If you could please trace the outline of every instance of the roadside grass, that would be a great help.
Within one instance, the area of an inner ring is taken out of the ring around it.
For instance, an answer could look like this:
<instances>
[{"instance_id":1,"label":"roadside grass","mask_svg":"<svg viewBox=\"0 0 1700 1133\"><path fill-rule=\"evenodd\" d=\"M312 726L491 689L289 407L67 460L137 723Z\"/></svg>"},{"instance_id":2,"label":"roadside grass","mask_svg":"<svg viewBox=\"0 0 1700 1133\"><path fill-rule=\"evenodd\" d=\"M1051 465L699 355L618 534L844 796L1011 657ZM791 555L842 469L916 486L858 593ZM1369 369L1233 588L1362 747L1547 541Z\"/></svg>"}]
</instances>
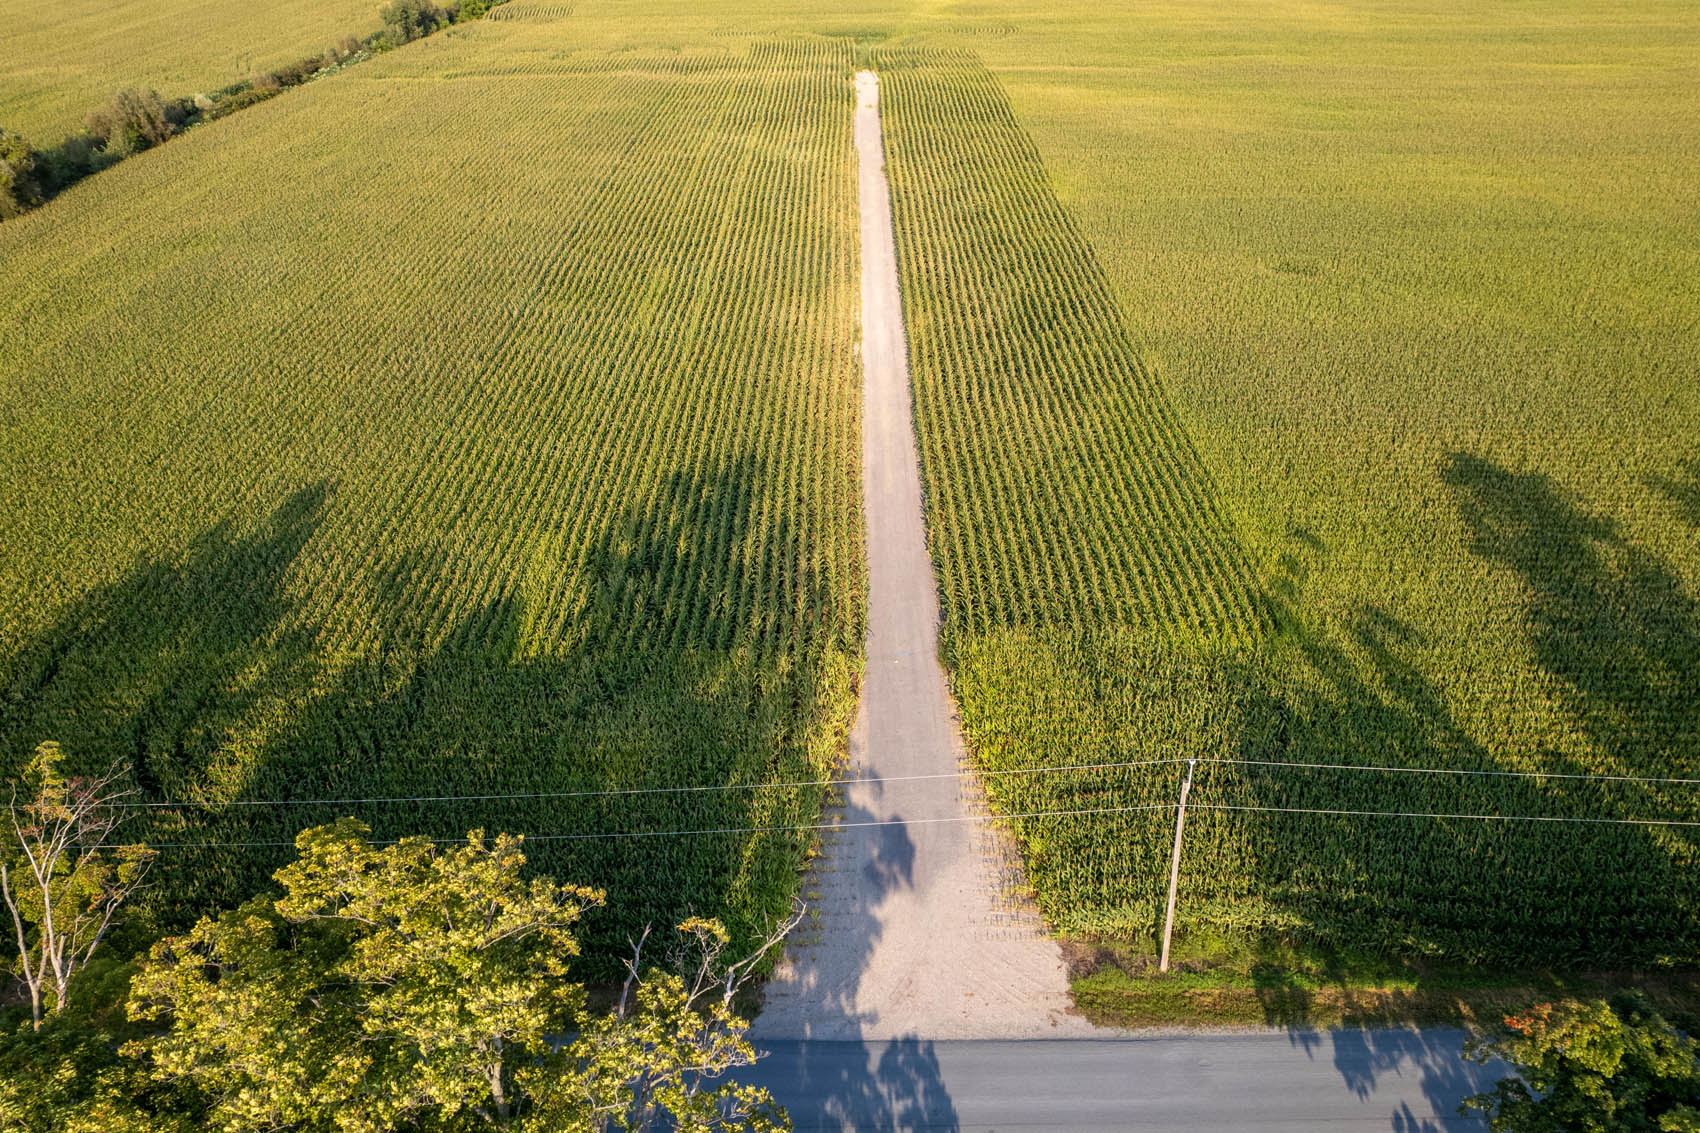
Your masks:
<instances>
[{"instance_id":1,"label":"roadside grass","mask_svg":"<svg viewBox=\"0 0 1700 1133\"><path fill-rule=\"evenodd\" d=\"M1639 990L1668 1017L1691 1029L1700 1023L1700 972L1577 970L1554 968L1503 968L1381 958L1275 941L1254 943L1233 935L1192 935L1175 943L1170 973L1160 972L1154 940L1064 939L1063 946L1077 1008L1094 1024L1132 1029L1277 1027L1282 1028L1465 1026L1492 1022L1538 1003L1565 997L1604 997L1621 990Z\"/></svg>"}]
</instances>

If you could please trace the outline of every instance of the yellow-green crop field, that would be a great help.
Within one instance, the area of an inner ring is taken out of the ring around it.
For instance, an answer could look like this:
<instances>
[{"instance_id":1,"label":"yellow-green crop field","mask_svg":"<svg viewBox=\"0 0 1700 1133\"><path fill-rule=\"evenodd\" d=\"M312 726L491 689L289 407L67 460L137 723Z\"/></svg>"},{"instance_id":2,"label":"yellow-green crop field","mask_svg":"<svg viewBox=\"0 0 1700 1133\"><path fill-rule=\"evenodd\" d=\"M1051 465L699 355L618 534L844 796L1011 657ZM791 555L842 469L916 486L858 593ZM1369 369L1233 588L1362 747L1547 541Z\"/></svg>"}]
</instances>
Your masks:
<instances>
[{"instance_id":1,"label":"yellow-green crop field","mask_svg":"<svg viewBox=\"0 0 1700 1133\"><path fill-rule=\"evenodd\" d=\"M1698 827L1296 813L1309 810L1700 821L1700 785L1552 778L1552 774L1700 778L1700 11L1680 3L1104 2L699 3L520 1L136 155L0 229L0 738L9 760L51 736L82 757L125 756L151 799L210 804L157 809L149 831L168 846L155 905L178 916L260 885L294 828L352 809L384 833L460 834L469 823L526 832L541 866L615 891L625 924L712 908L745 927L784 905L809 837L755 829L816 822L822 796L810 788L560 797L563 792L810 780L834 763L852 715L864 620L850 73L879 69L923 470L950 672L974 753L987 769L1203 759L1194 781L1180 888L1180 931L1268 935L1382 956L1575 965L1690 963L1700 939ZM988 779L1006 812L1140 806L1158 810L1016 823L1039 904L1061 932L1146 938L1159 923L1182 763ZM248 807L236 801L517 794L541 798ZM548 840L706 827L733 832L691 838ZM1338 771L1345 764L1550 776ZM376 9L333 21L328 41L376 22Z\"/></svg>"},{"instance_id":2,"label":"yellow-green crop field","mask_svg":"<svg viewBox=\"0 0 1700 1133\"><path fill-rule=\"evenodd\" d=\"M131 0L0 0L0 25L5 35L5 64L0 69L0 126L22 135L39 147L50 146L84 127L87 117L117 92L128 87L155 89L167 97L187 97L252 77L256 73L325 51L347 35L363 36L378 29L381 4L370 0L313 0L308 4L281 0Z\"/></svg>"},{"instance_id":3,"label":"yellow-green crop field","mask_svg":"<svg viewBox=\"0 0 1700 1133\"><path fill-rule=\"evenodd\" d=\"M0 368L0 657L4 658L0 727L9 761L51 737L84 762L123 756L155 808L144 829L163 849L155 903L176 917L257 891L302 826L352 812L382 835L462 836L472 826L527 834L537 867L610 888L620 910L603 931L715 910L742 928L785 909L810 835L750 830L818 821L819 788L646 795L644 787L813 781L842 753L865 619L858 462L854 212L848 48L822 39L711 43L698 52L563 52L560 26L543 18L482 21L398 51L142 153L0 229L0 261L35 265L0 295L7 346ZM679 829L724 831L694 838L553 840ZM244 801L423 799L246 806Z\"/></svg>"},{"instance_id":4,"label":"yellow-green crop field","mask_svg":"<svg viewBox=\"0 0 1700 1133\"><path fill-rule=\"evenodd\" d=\"M922 443L953 674L973 746L990 768L1186 757L1677 777L1700 776L1700 30L1687 6L1303 4L981 4L973 27L891 41L875 50L889 94L887 131ZM1507 962L1688 963L1700 938L1700 874L1692 828L1227 812L1211 806L1582 817L1700 818L1700 786L1209 766L1194 780L1180 893L1181 931L1272 933L1364 952ZM1031 879L1051 920L1065 931L1147 937L1160 922L1174 812L1022 823ZM1011 811L1174 802L1184 768L993 779L995 797Z\"/></svg>"}]
</instances>

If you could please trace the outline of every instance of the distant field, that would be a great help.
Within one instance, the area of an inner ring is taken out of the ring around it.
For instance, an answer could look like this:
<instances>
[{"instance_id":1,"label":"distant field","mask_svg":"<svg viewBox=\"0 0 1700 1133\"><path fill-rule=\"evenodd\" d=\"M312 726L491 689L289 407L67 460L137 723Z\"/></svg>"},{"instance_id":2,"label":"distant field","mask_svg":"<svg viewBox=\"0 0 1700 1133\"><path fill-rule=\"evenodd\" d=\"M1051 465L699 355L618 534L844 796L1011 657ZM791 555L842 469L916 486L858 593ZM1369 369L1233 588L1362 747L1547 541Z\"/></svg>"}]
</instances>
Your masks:
<instances>
[{"instance_id":1,"label":"distant field","mask_svg":"<svg viewBox=\"0 0 1700 1133\"><path fill-rule=\"evenodd\" d=\"M875 50L889 92L888 144L916 372L917 410L954 678L975 750L989 767L1199 757L1670 776L1700 775L1700 267L1700 19L1681 5L1439 7L1280 3L1182 6L981 4L960 29L893 40ZM1283 935L1364 953L1518 962L1646 963L1689 958L1700 939L1700 867L1689 830L1194 811L1189 819L1180 911L1182 930ZM1201 766L1194 804L1585 817L1700 817L1696 787L1392 775ZM1068 932L1143 937L1159 922L1173 812L1022 824L1031 878L1052 921ZM1171 803L1180 767L995 780L996 797L1010 810Z\"/></svg>"},{"instance_id":2,"label":"distant field","mask_svg":"<svg viewBox=\"0 0 1700 1133\"><path fill-rule=\"evenodd\" d=\"M125 757L150 801L189 801L151 813L147 831L165 849L154 908L180 918L262 886L301 826L353 812L379 832L461 837L471 825L536 835L527 852L542 869L610 889L618 909L595 926L611 935L694 908L750 925L789 901L806 836L746 831L818 820L821 791L803 788L560 797L563 793L814 780L842 753L864 620L855 348L855 223L848 48L821 41L710 42L693 55L564 51L559 25L544 18L473 23L316 83L133 158L0 229L0 261L32 265L0 293L0 546L0 741L9 763L49 737L86 762ZM707 828L723 833L648 840L552 839ZM241 806L240 801L400 798L420 801Z\"/></svg>"},{"instance_id":3,"label":"distant field","mask_svg":"<svg viewBox=\"0 0 1700 1133\"><path fill-rule=\"evenodd\" d=\"M380 0L313 0L305 4L279 0L55 0L0 0L0 27L5 28L5 67L0 69L0 126L21 134L39 147L52 145L83 127L88 115L125 87L152 88L169 97L183 97L219 88L281 64L324 51L348 35L363 36L379 29Z\"/></svg>"}]
</instances>

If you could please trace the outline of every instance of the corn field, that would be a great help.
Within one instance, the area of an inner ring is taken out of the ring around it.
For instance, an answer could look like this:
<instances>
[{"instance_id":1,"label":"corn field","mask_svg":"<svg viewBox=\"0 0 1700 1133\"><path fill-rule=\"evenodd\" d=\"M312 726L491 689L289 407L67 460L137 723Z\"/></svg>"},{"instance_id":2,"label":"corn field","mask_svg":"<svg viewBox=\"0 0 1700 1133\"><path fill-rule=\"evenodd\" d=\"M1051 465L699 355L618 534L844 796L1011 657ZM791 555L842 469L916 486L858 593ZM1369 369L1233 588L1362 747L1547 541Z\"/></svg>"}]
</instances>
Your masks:
<instances>
[{"instance_id":1,"label":"corn field","mask_svg":"<svg viewBox=\"0 0 1700 1133\"><path fill-rule=\"evenodd\" d=\"M151 804L140 827L164 849L151 911L172 924L263 887L300 827L352 812L383 836L526 832L538 867L613 894L594 932L608 942L692 908L750 930L785 905L812 840L820 809L852 719L865 623L851 71L879 70L927 516L954 693L996 809L1110 813L1012 820L1041 909L1062 933L1148 938L1161 921L1175 797L1196 758L1180 888L1181 933L1283 937L1366 954L1536 965L1686 965L1700 941L1699 827L1620 820L1700 821L1700 786L1700 759L1700 424L1694 18L1667 5L1436 8L1216 0L833 7L816 0L723 0L697 5L513 0L495 13L182 134L0 228L0 751L11 765L48 737L90 765L125 759ZM0 3L21 66L0 77L0 124L48 144L124 83L185 95L373 29L379 6L118 7Z\"/></svg>"},{"instance_id":2,"label":"corn field","mask_svg":"<svg viewBox=\"0 0 1700 1133\"><path fill-rule=\"evenodd\" d=\"M1388 814L1700 820L1700 785L1336 770L1341 765L1667 777L1694 776L1700 730L1691 690L1700 687L1700 611L1673 574L1587 518L1550 481L1462 453L1445 461L1438 476L1457 497L1465 536L1441 551L1549 584L1530 615L1537 663L1499 646L1504 626L1430 639L1392 596L1319 618L1303 591L1326 557L1301 535L1273 555L1246 535L1245 508L1215 481L1164 385L1142 364L1097 254L1053 192L1050 175L995 77L973 52L945 43L878 48L931 539L945 608L945 640L963 720L996 806L1007 814L1124 807L1147 810L1013 821L1041 907L1062 932L1149 938L1161 921L1175 808L1186 759L1245 761L1200 763L1192 790L1179 899L1182 932L1285 937L1367 954L1511 963L1681 963L1700 939L1700 877L1692 827L1381 816ZM1008 774L1042 766L1144 764L1038 774ZM1456 583L1458 567L1436 560L1435 584Z\"/></svg>"},{"instance_id":3,"label":"corn field","mask_svg":"<svg viewBox=\"0 0 1700 1133\"><path fill-rule=\"evenodd\" d=\"M4 364L0 737L10 761L50 736L87 762L123 757L153 803L140 831L164 849L155 903L177 920L260 889L301 827L353 813L382 836L461 836L472 826L538 836L528 851L537 868L611 890L610 936L696 908L750 928L786 907L811 834L751 830L819 821L818 786L646 795L644 787L786 783L819 779L843 754L865 620L858 460L854 210L847 51L818 40L775 41L699 54L526 56L545 34L514 19L446 52L401 52L180 139L78 189L75 226L33 213L0 231L0 257L45 265L0 300L10 345ZM699 828L723 832L694 838L580 838ZM318 127L359 117L370 125L352 138Z\"/></svg>"},{"instance_id":4,"label":"corn field","mask_svg":"<svg viewBox=\"0 0 1700 1133\"><path fill-rule=\"evenodd\" d=\"M24 0L0 0L0 25L7 29L8 66L0 73L0 126L21 134L39 147L48 147L83 128L88 115L125 87L154 89L171 98L211 92L274 67L322 52L347 36L364 36L378 30L380 5L369 0L316 0L308 5L266 0L234 5L212 0L172 0L164 4L137 0L65 0L44 6Z\"/></svg>"}]
</instances>

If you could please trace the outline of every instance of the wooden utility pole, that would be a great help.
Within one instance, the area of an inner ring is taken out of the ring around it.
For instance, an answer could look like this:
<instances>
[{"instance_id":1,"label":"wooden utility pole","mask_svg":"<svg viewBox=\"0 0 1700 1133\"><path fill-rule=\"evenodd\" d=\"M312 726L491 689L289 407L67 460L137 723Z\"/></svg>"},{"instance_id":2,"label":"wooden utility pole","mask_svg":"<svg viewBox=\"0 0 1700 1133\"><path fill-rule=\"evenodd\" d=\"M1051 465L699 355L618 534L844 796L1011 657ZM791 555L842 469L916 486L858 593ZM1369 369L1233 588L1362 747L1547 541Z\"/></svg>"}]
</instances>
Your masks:
<instances>
[{"instance_id":1,"label":"wooden utility pole","mask_svg":"<svg viewBox=\"0 0 1700 1133\"><path fill-rule=\"evenodd\" d=\"M1178 879L1186 805L1196 760L1189 758L1187 773L1181 788L1178 805L1172 854L1167 905L1164 926L1159 969L1163 972L1169 971L1172 933L1177 897Z\"/></svg>"}]
</instances>

